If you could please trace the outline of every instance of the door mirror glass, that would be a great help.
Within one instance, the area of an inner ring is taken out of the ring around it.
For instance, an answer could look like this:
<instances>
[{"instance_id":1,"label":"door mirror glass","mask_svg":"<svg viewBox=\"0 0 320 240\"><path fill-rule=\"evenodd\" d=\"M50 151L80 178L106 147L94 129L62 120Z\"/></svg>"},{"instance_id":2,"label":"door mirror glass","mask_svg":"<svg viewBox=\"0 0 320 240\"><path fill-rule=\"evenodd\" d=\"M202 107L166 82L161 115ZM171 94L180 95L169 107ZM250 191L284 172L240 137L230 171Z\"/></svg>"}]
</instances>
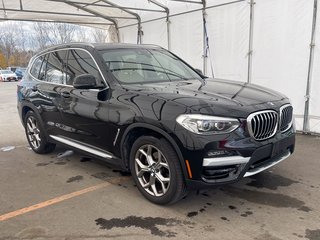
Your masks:
<instances>
[{"instance_id":1,"label":"door mirror glass","mask_svg":"<svg viewBox=\"0 0 320 240\"><path fill-rule=\"evenodd\" d=\"M73 84L74 88L79 89L91 89L96 88L98 87L96 78L93 75L89 74L82 74L75 77Z\"/></svg>"}]
</instances>

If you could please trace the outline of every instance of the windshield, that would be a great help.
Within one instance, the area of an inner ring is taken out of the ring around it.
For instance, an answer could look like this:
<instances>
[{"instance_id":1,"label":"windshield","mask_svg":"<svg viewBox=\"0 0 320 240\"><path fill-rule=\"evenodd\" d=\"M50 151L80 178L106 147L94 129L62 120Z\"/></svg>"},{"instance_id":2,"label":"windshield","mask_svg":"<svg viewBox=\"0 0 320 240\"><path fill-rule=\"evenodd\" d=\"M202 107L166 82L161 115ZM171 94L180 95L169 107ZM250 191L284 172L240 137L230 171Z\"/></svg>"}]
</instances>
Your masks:
<instances>
[{"instance_id":1,"label":"windshield","mask_svg":"<svg viewBox=\"0 0 320 240\"><path fill-rule=\"evenodd\" d=\"M135 83L164 82L193 79L201 79L201 77L192 69L179 59L167 51L160 49L110 49L106 50L101 50L100 53L105 63L115 77L122 83L128 84Z\"/></svg>"},{"instance_id":2,"label":"windshield","mask_svg":"<svg viewBox=\"0 0 320 240\"><path fill-rule=\"evenodd\" d=\"M13 74L13 72L9 70L2 70L1 73L4 74Z\"/></svg>"}]
</instances>

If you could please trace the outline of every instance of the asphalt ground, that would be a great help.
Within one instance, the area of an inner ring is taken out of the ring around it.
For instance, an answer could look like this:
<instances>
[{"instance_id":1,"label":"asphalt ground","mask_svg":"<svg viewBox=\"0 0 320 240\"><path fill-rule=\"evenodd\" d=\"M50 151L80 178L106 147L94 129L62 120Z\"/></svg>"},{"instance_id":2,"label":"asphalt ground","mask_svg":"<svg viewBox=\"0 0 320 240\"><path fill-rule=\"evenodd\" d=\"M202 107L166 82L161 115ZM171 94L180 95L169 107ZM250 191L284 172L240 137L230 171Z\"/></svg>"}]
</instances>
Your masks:
<instances>
[{"instance_id":1,"label":"asphalt ground","mask_svg":"<svg viewBox=\"0 0 320 240\"><path fill-rule=\"evenodd\" d=\"M98 160L77 153L61 158L56 157L69 149L58 147L53 153L46 155L39 155L32 152L28 147L23 127L20 122L16 107L16 82L0 82L0 150L0 201L0 239L143 239L208 239L281 240L320 239L320 138L315 136L297 135L296 151L293 156L267 171L252 177L244 179L236 184L213 189L190 192L186 198L171 206L157 206L144 199L134 184L132 178Z\"/></svg>"}]
</instances>

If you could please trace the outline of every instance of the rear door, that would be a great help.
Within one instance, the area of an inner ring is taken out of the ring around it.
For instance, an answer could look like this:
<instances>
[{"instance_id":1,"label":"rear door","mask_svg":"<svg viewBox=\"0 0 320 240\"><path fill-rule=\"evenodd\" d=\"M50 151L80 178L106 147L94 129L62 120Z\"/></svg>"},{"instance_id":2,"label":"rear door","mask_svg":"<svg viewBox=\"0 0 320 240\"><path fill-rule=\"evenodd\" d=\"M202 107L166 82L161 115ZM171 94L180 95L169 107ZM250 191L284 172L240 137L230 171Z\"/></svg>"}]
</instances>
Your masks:
<instances>
[{"instance_id":1,"label":"rear door","mask_svg":"<svg viewBox=\"0 0 320 240\"><path fill-rule=\"evenodd\" d=\"M41 117L45 129L48 135L53 135L62 134L61 124L62 120L61 115L59 109L59 101L60 97L59 88L61 88L63 81L57 78L53 82L52 73L54 68L57 74L60 70L60 75L61 77L60 65L63 60L63 56L56 55L53 53L49 53L44 55L43 55L34 60L34 62L30 70L30 75L32 76L33 80L28 90L29 100L36 108ZM53 62L53 55L55 59Z\"/></svg>"}]
</instances>

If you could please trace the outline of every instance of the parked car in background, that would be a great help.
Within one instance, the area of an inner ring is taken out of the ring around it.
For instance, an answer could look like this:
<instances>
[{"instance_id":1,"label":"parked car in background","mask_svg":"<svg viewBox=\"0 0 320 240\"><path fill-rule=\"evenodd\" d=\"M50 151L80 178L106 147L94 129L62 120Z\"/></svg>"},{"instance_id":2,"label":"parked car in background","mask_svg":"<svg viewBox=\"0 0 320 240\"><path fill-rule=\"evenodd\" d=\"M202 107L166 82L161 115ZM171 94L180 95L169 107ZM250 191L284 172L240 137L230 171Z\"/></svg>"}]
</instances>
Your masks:
<instances>
[{"instance_id":1,"label":"parked car in background","mask_svg":"<svg viewBox=\"0 0 320 240\"><path fill-rule=\"evenodd\" d=\"M24 74L25 74L26 68L18 68L15 70L15 75L16 73L17 77L19 80L23 78Z\"/></svg>"},{"instance_id":2,"label":"parked car in background","mask_svg":"<svg viewBox=\"0 0 320 240\"><path fill-rule=\"evenodd\" d=\"M11 67L7 67L6 70L11 70L9 71L15 72L17 68L20 68L16 66L9 66Z\"/></svg>"},{"instance_id":3,"label":"parked car in background","mask_svg":"<svg viewBox=\"0 0 320 240\"><path fill-rule=\"evenodd\" d=\"M139 191L149 200L158 204L174 203L184 197L189 189L208 187L232 183L265 170L286 159L293 153L295 144L295 131L293 121L293 109L288 98L282 94L258 85L219 79L208 79L171 52L153 45L113 44L78 44L74 43L52 47L37 54L30 62L27 73L17 87L18 109L29 144L33 151L40 154L48 153L54 150L56 144L63 144L71 148L100 158L125 170L130 171Z\"/></svg>"},{"instance_id":4,"label":"parked car in background","mask_svg":"<svg viewBox=\"0 0 320 240\"><path fill-rule=\"evenodd\" d=\"M18 81L17 75L13 72L9 70L0 70L0 81L4 81L2 82L9 81Z\"/></svg>"}]
</instances>

